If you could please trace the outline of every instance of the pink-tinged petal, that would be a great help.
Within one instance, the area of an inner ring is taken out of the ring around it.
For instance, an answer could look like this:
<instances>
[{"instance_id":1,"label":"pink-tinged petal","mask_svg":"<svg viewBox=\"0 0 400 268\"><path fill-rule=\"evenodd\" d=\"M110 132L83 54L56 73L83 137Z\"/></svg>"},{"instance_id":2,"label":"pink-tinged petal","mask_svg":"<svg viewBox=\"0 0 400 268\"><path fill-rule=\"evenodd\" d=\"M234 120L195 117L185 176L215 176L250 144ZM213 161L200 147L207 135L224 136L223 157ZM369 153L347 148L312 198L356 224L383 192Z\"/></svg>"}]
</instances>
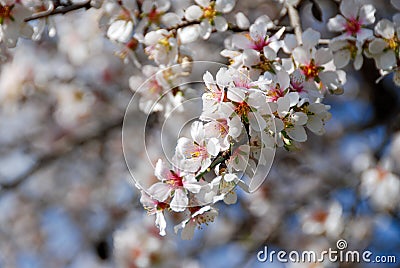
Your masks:
<instances>
[{"instance_id":1,"label":"pink-tinged petal","mask_svg":"<svg viewBox=\"0 0 400 268\"><path fill-rule=\"evenodd\" d=\"M317 50L315 54L315 63L317 66L321 66L326 64L327 63L332 60L332 56L331 51L327 48L321 48Z\"/></svg>"},{"instance_id":2,"label":"pink-tinged petal","mask_svg":"<svg viewBox=\"0 0 400 268\"><path fill-rule=\"evenodd\" d=\"M298 47L294 49L292 55L295 61L301 64L309 64L310 60L311 60L311 56L309 51L302 47Z\"/></svg>"},{"instance_id":3,"label":"pink-tinged petal","mask_svg":"<svg viewBox=\"0 0 400 268\"><path fill-rule=\"evenodd\" d=\"M211 85L215 85L215 83L214 79L212 75L209 71L205 71L207 72L203 75L203 80L207 87L208 88L210 88Z\"/></svg>"},{"instance_id":4,"label":"pink-tinged petal","mask_svg":"<svg viewBox=\"0 0 400 268\"><path fill-rule=\"evenodd\" d=\"M291 128L286 129L286 131L289 137L296 141L301 142L305 142L307 139L307 135L305 130L303 126L299 126L295 125L294 127L289 127Z\"/></svg>"},{"instance_id":5,"label":"pink-tinged petal","mask_svg":"<svg viewBox=\"0 0 400 268\"><path fill-rule=\"evenodd\" d=\"M256 112L257 113L250 113L249 112L248 117L250 124L250 126L256 131L260 131L264 130L267 126L267 125L266 121L262 118L260 114Z\"/></svg>"},{"instance_id":6,"label":"pink-tinged petal","mask_svg":"<svg viewBox=\"0 0 400 268\"><path fill-rule=\"evenodd\" d=\"M348 19L352 19L357 17L358 15L359 10L360 6L359 2L356 0L344 0L346 1L342 1L340 7L340 12Z\"/></svg>"},{"instance_id":7,"label":"pink-tinged petal","mask_svg":"<svg viewBox=\"0 0 400 268\"><path fill-rule=\"evenodd\" d=\"M283 48L284 52L289 54L290 53L298 46L297 40L294 34L287 34L284 39Z\"/></svg>"},{"instance_id":8,"label":"pink-tinged petal","mask_svg":"<svg viewBox=\"0 0 400 268\"><path fill-rule=\"evenodd\" d=\"M197 5L192 5L187 8L185 12L185 16L186 20L191 21L197 20L202 16L203 12L201 8Z\"/></svg>"},{"instance_id":9,"label":"pink-tinged petal","mask_svg":"<svg viewBox=\"0 0 400 268\"><path fill-rule=\"evenodd\" d=\"M235 5L235 0L217 0L216 3L216 7L215 5L216 10L223 13L227 13L233 10L233 9Z\"/></svg>"},{"instance_id":10,"label":"pink-tinged petal","mask_svg":"<svg viewBox=\"0 0 400 268\"><path fill-rule=\"evenodd\" d=\"M191 43L197 40L199 36L200 28L200 26L198 25L191 25L193 26L189 26L179 29L178 31L178 35L179 39L182 44L186 44Z\"/></svg>"},{"instance_id":11,"label":"pink-tinged petal","mask_svg":"<svg viewBox=\"0 0 400 268\"><path fill-rule=\"evenodd\" d=\"M159 12L165 12L169 10L171 6L171 4L170 0L156 0L156 5L158 13Z\"/></svg>"},{"instance_id":12,"label":"pink-tinged petal","mask_svg":"<svg viewBox=\"0 0 400 268\"><path fill-rule=\"evenodd\" d=\"M199 5L203 7L208 7L210 4L210 0L195 0L195 2Z\"/></svg>"},{"instance_id":13,"label":"pink-tinged petal","mask_svg":"<svg viewBox=\"0 0 400 268\"><path fill-rule=\"evenodd\" d=\"M185 137L182 137L178 140L176 150L176 154L182 157L191 157L192 152L193 152L197 149L194 144L192 140Z\"/></svg>"},{"instance_id":14,"label":"pink-tinged petal","mask_svg":"<svg viewBox=\"0 0 400 268\"><path fill-rule=\"evenodd\" d=\"M330 31L335 32L340 32L345 31L347 22L345 18L341 15L339 14L334 17L330 19L329 20L327 26Z\"/></svg>"},{"instance_id":15,"label":"pink-tinged petal","mask_svg":"<svg viewBox=\"0 0 400 268\"><path fill-rule=\"evenodd\" d=\"M186 209L188 205L188 200L189 202L187 195L184 191L183 189L177 189L174 191L174 195L171 202L170 207L173 211L177 212L181 212L185 210Z\"/></svg>"},{"instance_id":16,"label":"pink-tinged petal","mask_svg":"<svg viewBox=\"0 0 400 268\"><path fill-rule=\"evenodd\" d=\"M303 46L307 48L311 48L318 44L321 34L317 31L313 30L312 28L308 28L307 30L303 32L302 36Z\"/></svg>"},{"instance_id":17,"label":"pink-tinged petal","mask_svg":"<svg viewBox=\"0 0 400 268\"><path fill-rule=\"evenodd\" d=\"M278 107L277 110L279 116L283 118L284 117L288 114L290 107L290 102L289 98L285 97L282 97L277 100Z\"/></svg>"},{"instance_id":18,"label":"pink-tinged petal","mask_svg":"<svg viewBox=\"0 0 400 268\"><path fill-rule=\"evenodd\" d=\"M299 100L299 98L300 98L298 93L296 92L291 92L286 95L286 97L289 99L289 103L290 107L296 106L298 104Z\"/></svg>"},{"instance_id":19,"label":"pink-tinged petal","mask_svg":"<svg viewBox=\"0 0 400 268\"><path fill-rule=\"evenodd\" d=\"M212 27L209 21L210 20L203 20L200 24L200 37L201 35L203 39L208 39L210 36L212 31Z\"/></svg>"},{"instance_id":20,"label":"pink-tinged petal","mask_svg":"<svg viewBox=\"0 0 400 268\"><path fill-rule=\"evenodd\" d=\"M207 146L207 151L210 155L215 156L217 156L220 151L220 145L218 139L214 138L212 138L208 141Z\"/></svg>"},{"instance_id":21,"label":"pink-tinged petal","mask_svg":"<svg viewBox=\"0 0 400 268\"><path fill-rule=\"evenodd\" d=\"M217 72L216 76L216 80L218 85L222 88L226 87L227 86L232 82L232 78L230 74L229 73L227 68L222 68Z\"/></svg>"},{"instance_id":22,"label":"pink-tinged petal","mask_svg":"<svg viewBox=\"0 0 400 268\"><path fill-rule=\"evenodd\" d=\"M394 52L395 51L390 50L384 53L380 56L380 62L379 60L380 66L377 68L384 69L390 69L396 66L396 56Z\"/></svg>"},{"instance_id":23,"label":"pink-tinged petal","mask_svg":"<svg viewBox=\"0 0 400 268\"><path fill-rule=\"evenodd\" d=\"M322 121L318 116L312 115L310 115L308 121L306 125L308 129L314 133L319 134L322 132L324 126Z\"/></svg>"},{"instance_id":24,"label":"pink-tinged petal","mask_svg":"<svg viewBox=\"0 0 400 268\"><path fill-rule=\"evenodd\" d=\"M144 1L142 4L141 8L143 13L147 14L150 13L154 6L154 5L153 1Z\"/></svg>"},{"instance_id":25,"label":"pink-tinged petal","mask_svg":"<svg viewBox=\"0 0 400 268\"><path fill-rule=\"evenodd\" d=\"M156 202L158 201L153 200L147 193L142 190L141 192L140 203L146 208L153 208L156 206Z\"/></svg>"},{"instance_id":26,"label":"pink-tinged petal","mask_svg":"<svg viewBox=\"0 0 400 268\"><path fill-rule=\"evenodd\" d=\"M362 28L357 34L357 40L361 42L362 43L367 39L373 36L373 31L370 29Z\"/></svg>"},{"instance_id":27,"label":"pink-tinged petal","mask_svg":"<svg viewBox=\"0 0 400 268\"><path fill-rule=\"evenodd\" d=\"M359 13L359 18L360 22L364 25L368 25L374 23L375 21L375 14L376 10L375 7L369 4L361 7Z\"/></svg>"},{"instance_id":28,"label":"pink-tinged petal","mask_svg":"<svg viewBox=\"0 0 400 268\"><path fill-rule=\"evenodd\" d=\"M243 51L243 64L250 67L259 63L260 59L259 53L256 51L252 49L247 49Z\"/></svg>"},{"instance_id":29,"label":"pink-tinged petal","mask_svg":"<svg viewBox=\"0 0 400 268\"><path fill-rule=\"evenodd\" d=\"M296 125L305 125L307 122L308 118L306 114L302 112L295 112L295 113L291 115L292 122Z\"/></svg>"},{"instance_id":30,"label":"pink-tinged petal","mask_svg":"<svg viewBox=\"0 0 400 268\"><path fill-rule=\"evenodd\" d=\"M155 176L160 180L168 180L171 173L169 168L165 165L161 159L159 159L156 164L155 171Z\"/></svg>"},{"instance_id":31,"label":"pink-tinged petal","mask_svg":"<svg viewBox=\"0 0 400 268\"><path fill-rule=\"evenodd\" d=\"M289 74L285 71L281 71L277 72L276 76L279 83L280 88L283 89L287 89L289 87L290 83L290 79Z\"/></svg>"},{"instance_id":32,"label":"pink-tinged petal","mask_svg":"<svg viewBox=\"0 0 400 268\"><path fill-rule=\"evenodd\" d=\"M230 136L235 139L235 138L239 137L242 131L242 124L240 119L238 116L234 116L228 123L229 127L229 136Z\"/></svg>"},{"instance_id":33,"label":"pink-tinged petal","mask_svg":"<svg viewBox=\"0 0 400 268\"><path fill-rule=\"evenodd\" d=\"M166 200L170 195L171 189L169 185L165 183L159 182L154 184L148 189L148 193L151 194L151 198L155 199L162 202Z\"/></svg>"},{"instance_id":34,"label":"pink-tinged petal","mask_svg":"<svg viewBox=\"0 0 400 268\"><path fill-rule=\"evenodd\" d=\"M252 47L252 42L247 38L243 35L241 34L237 34L233 36L232 41L233 45L238 48L241 49L248 49Z\"/></svg>"},{"instance_id":35,"label":"pink-tinged petal","mask_svg":"<svg viewBox=\"0 0 400 268\"><path fill-rule=\"evenodd\" d=\"M375 28L375 32L379 35L383 37L383 38L390 39L393 37L395 32L394 25L392 22L386 19L382 19L376 24Z\"/></svg>"},{"instance_id":36,"label":"pink-tinged petal","mask_svg":"<svg viewBox=\"0 0 400 268\"><path fill-rule=\"evenodd\" d=\"M351 55L350 51L346 49L342 49L344 50L340 50L334 53L334 63L337 68L342 68L346 66L350 61Z\"/></svg>"},{"instance_id":37,"label":"pink-tinged petal","mask_svg":"<svg viewBox=\"0 0 400 268\"><path fill-rule=\"evenodd\" d=\"M196 143L200 145L202 145L204 140L205 134L203 123L199 121L196 121L192 123L191 128L191 136Z\"/></svg>"},{"instance_id":38,"label":"pink-tinged petal","mask_svg":"<svg viewBox=\"0 0 400 268\"><path fill-rule=\"evenodd\" d=\"M362 54L358 54L355 59L353 63L354 69L356 70L360 70L363 64L363 58Z\"/></svg>"},{"instance_id":39,"label":"pink-tinged petal","mask_svg":"<svg viewBox=\"0 0 400 268\"><path fill-rule=\"evenodd\" d=\"M235 102L239 102L239 103L243 101L245 97L245 93L239 88L229 88L227 94L227 98Z\"/></svg>"},{"instance_id":40,"label":"pink-tinged petal","mask_svg":"<svg viewBox=\"0 0 400 268\"><path fill-rule=\"evenodd\" d=\"M382 53L385 48L386 48L387 44L384 39L379 38L375 38L369 43L368 48L370 53L374 54L378 54Z\"/></svg>"},{"instance_id":41,"label":"pink-tinged petal","mask_svg":"<svg viewBox=\"0 0 400 268\"><path fill-rule=\"evenodd\" d=\"M165 236L166 234L165 229L167 224L162 211L157 211L156 214L156 218L155 223L156 225L159 229L159 233L161 236Z\"/></svg>"},{"instance_id":42,"label":"pink-tinged petal","mask_svg":"<svg viewBox=\"0 0 400 268\"><path fill-rule=\"evenodd\" d=\"M253 24L251 25L249 30L251 39L255 41L255 42L265 40L266 35L267 31L267 25L263 23L256 23L258 24Z\"/></svg>"},{"instance_id":43,"label":"pink-tinged petal","mask_svg":"<svg viewBox=\"0 0 400 268\"><path fill-rule=\"evenodd\" d=\"M214 19L214 25L217 31L222 32L226 31L228 28L228 24L225 18L221 16L216 16Z\"/></svg>"},{"instance_id":44,"label":"pink-tinged petal","mask_svg":"<svg viewBox=\"0 0 400 268\"><path fill-rule=\"evenodd\" d=\"M108 29L107 34L108 37L112 40L120 42L127 42L131 37L133 30L133 23L130 21L120 20L116 20L118 21L113 22Z\"/></svg>"},{"instance_id":45,"label":"pink-tinged petal","mask_svg":"<svg viewBox=\"0 0 400 268\"><path fill-rule=\"evenodd\" d=\"M263 52L266 58L270 60L275 60L277 56L277 53L271 48L267 46L266 45L263 49Z\"/></svg>"},{"instance_id":46,"label":"pink-tinged petal","mask_svg":"<svg viewBox=\"0 0 400 268\"><path fill-rule=\"evenodd\" d=\"M235 16L237 26L241 29L248 29L250 25L249 19L241 12L238 12Z\"/></svg>"},{"instance_id":47,"label":"pink-tinged petal","mask_svg":"<svg viewBox=\"0 0 400 268\"><path fill-rule=\"evenodd\" d=\"M185 182L184 180L183 185L183 187L189 191L196 194L200 192L201 188L201 185L196 182L198 181L192 182Z\"/></svg>"}]
</instances>

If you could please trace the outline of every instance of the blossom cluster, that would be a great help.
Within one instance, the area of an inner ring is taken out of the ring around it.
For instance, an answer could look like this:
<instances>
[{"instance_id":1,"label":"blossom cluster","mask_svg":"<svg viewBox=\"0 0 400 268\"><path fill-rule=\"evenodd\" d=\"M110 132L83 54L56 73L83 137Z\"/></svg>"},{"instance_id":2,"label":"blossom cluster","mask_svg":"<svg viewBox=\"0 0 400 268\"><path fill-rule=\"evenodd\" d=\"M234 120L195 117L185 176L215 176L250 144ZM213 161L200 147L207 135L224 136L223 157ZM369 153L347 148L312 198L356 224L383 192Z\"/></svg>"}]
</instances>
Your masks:
<instances>
[{"instance_id":1,"label":"blossom cluster","mask_svg":"<svg viewBox=\"0 0 400 268\"><path fill-rule=\"evenodd\" d=\"M281 147L291 151L307 140L306 129L318 135L323 135L325 122L330 119L329 106L323 103L325 94L337 94L341 92L346 79L345 72L336 68L331 48L319 46L320 33L308 28L302 35L302 42L298 42L295 35L287 33L283 39L285 27L277 28L267 16L261 16L245 30L230 37L227 43L227 48L220 53L229 59L230 67L221 67L214 77L209 71L202 76L207 91L202 96L202 111L198 121L192 123L190 131L191 137L182 137L178 140L174 155L168 164L161 159L156 163L155 174L159 181L142 191L142 203L149 213L156 215L156 225L160 228L160 235L165 235L167 224L163 213L167 210L187 215L185 219L175 227L175 232L182 228L182 238L187 239L192 237L196 226L213 221L218 214L216 203L223 200L227 205L237 202L236 185L248 192L252 190L252 181L265 178L265 173L260 174L259 170L265 171L271 164L276 148ZM145 50L154 61L162 68L177 63L177 55L171 42L160 38L171 38L167 32L159 36L160 29L146 34L144 41L150 34L158 37L156 42L149 43ZM148 104L144 101L139 104L159 111L163 110L159 96L166 93L161 89L155 90L154 78L161 83L166 77L174 79L174 67L167 67L145 82L142 98L154 102ZM159 57L159 45L168 43L169 49L168 61ZM185 19L192 18L191 10L204 10L205 3L202 7L191 7L186 10ZM157 92L155 98L146 97L153 92ZM200 34L204 39L209 36Z\"/></svg>"}]
</instances>

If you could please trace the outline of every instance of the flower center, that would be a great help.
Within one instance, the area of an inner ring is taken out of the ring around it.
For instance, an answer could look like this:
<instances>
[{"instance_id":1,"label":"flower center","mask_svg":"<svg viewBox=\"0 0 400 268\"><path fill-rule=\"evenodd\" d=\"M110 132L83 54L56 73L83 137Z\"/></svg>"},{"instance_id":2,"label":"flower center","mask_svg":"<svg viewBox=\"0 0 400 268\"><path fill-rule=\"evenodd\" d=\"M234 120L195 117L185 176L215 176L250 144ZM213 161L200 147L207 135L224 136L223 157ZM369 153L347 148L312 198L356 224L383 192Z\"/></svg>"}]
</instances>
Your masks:
<instances>
[{"instance_id":1,"label":"flower center","mask_svg":"<svg viewBox=\"0 0 400 268\"><path fill-rule=\"evenodd\" d=\"M285 94L284 90L283 90L278 86L276 86L276 87L269 90L268 93L269 100L273 102L276 102L279 98L284 96Z\"/></svg>"},{"instance_id":2,"label":"flower center","mask_svg":"<svg viewBox=\"0 0 400 268\"><path fill-rule=\"evenodd\" d=\"M251 109L249 105L245 102L244 101L240 103L239 102L235 109L235 113L239 115L241 117L247 117L248 113Z\"/></svg>"},{"instance_id":3,"label":"flower center","mask_svg":"<svg viewBox=\"0 0 400 268\"><path fill-rule=\"evenodd\" d=\"M4 24L3 23L5 19L9 19L13 20L12 14L12 10L14 6L15 5L8 6L4 6L0 4L0 24Z\"/></svg>"},{"instance_id":4,"label":"flower center","mask_svg":"<svg viewBox=\"0 0 400 268\"><path fill-rule=\"evenodd\" d=\"M161 12L157 12L156 6L155 8L154 6L150 12L149 12L147 16L149 21L154 24L159 24L160 22L161 14L162 16Z\"/></svg>"},{"instance_id":5,"label":"flower center","mask_svg":"<svg viewBox=\"0 0 400 268\"><path fill-rule=\"evenodd\" d=\"M196 145L194 151L190 152L189 159L192 158L196 158L203 157L207 155L206 148Z\"/></svg>"},{"instance_id":6,"label":"flower center","mask_svg":"<svg viewBox=\"0 0 400 268\"><path fill-rule=\"evenodd\" d=\"M149 82L150 86L149 84L149 89L150 93L155 94L161 94L162 90L162 88L155 79Z\"/></svg>"},{"instance_id":7,"label":"flower center","mask_svg":"<svg viewBox=\"0 0 400 268\"><path fill-rule=\"evenodd\" d=\"M211 3L208 7L203 8L203 17L210 20L211 21L213 20L217 13L217 12L214 7L216 3L212 2Z\"/></svg>"},{"instance_id":8,"label":"flower center","mask_svg":"<svg viewBox=\"0 0 400 268\"><path fill-rule=\"evenodd\" d=\"M308 65L299 66L305 76L306 80L310 79L311 78L317 78L320 71L323 70L323 67L316 66L315 63L314 59L312 59Z\"/></svg>"},{"instance_id":9,"label":"flower center","mask_svg":"<svg viewBox=\"0 0 400 268\"><path fill-rule=\"evenodd\" d=\"M393 50L395 51L399 46L399 41L397 37L395 36L394 36L390 39L386 39L385 41L387 42L389 49Z\"/></svg>"},{"instance_id":10,"label":"flower center","mask_svg":"<svg viewBox=\"0 0 400 268\"><path fill-rule=\"evenodd\" d=\"M347 23L345 27L347 32L351 35L356 35L361 29L361 23L356 19L351 19L347 20Z\"/></svg>"},{"instance_id":11,"label":"flower center","mask_svg":"<svg viewBox=\"0 0 400 268\"><path fill-rule=\"evenodd\" d=\"M263 48L266 46L270 43L268 39L268 36L264 36L266 37L263 37L258 40L253 41L253 44L251 48L258 51L263 51Z\"/></svg>"},{"instance_id":12,"label":"flower center","mask_svg":"<svg viewBox=\"0 0 400 268\"><path fill-rule=\"evenodd\" d=\"M325 222L328 217L328 213L326 211L322 210L317 210L319 211L314 212L312 216L312 218L316 221L321 223Z\"/></svg>"},{"instance_id":13,"label":"flower center","mask_svg":"<svg viewBox=\"0 0 400 268\"><path fill-rule=\"evenodd\" d=\"M170 172L171 174L169 178L166 182L166 183L171 185L171 186L175 188L179 187L183 187L183 178L177 174L173 171L171 170Z\"/></svg>"},{"instance_id":14,"label":"flower center","mask_svg":"<svg viewBox=\"0 0 400 268\"><path fill-rule=\"evenodd\" d=\"M165 37L161 39L158 41L159 44L167 48L170 48L170 45L168 37Z\"/></svg>"}]
</instances>

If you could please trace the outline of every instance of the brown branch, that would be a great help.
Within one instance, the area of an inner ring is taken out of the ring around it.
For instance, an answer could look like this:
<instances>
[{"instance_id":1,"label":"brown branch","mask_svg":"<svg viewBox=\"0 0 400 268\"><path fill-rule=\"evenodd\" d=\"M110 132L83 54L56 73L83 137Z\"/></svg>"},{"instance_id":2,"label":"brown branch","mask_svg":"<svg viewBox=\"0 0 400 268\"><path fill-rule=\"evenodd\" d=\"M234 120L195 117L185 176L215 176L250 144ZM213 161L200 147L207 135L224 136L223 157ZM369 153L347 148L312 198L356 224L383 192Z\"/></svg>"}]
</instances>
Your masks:
<instances>
[{"instance_id":1,"label":"brown branch","mask_svg":"<svg viewBox=\"0 0 400 268\"><path fill-rule=\"evenodd\" d=\"M50 12L42 12L34 14L33 15L29 17L24 19L25 22L28 22L34 20L51 16L58 14L65 14L72 11L81 9L83 8L87 10L91 8L92 7L91 2L90 0L87 1L82 3L73 4L65 6L59 6L54 9Z\"/></svg>"}]
</instances>

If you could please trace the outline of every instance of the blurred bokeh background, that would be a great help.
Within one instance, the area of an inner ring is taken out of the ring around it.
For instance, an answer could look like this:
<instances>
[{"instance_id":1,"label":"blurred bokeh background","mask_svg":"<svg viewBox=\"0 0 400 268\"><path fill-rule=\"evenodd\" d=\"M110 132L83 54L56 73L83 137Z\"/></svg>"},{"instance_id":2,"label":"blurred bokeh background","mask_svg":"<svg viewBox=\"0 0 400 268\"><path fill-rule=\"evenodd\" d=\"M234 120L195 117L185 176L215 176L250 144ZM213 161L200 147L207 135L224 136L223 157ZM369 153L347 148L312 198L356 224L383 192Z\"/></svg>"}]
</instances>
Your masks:
<instances>
[{"instance_id":1,"label":"blurred bokeh background","mask_svg":"<svg viewBox=\"0 0 400 268\"><path fill-rule=\"evenodd\" d=\"M256 193L250 195L238 190L238 203L232 206L218 205L219 215L214 223L197 231L193 240L184 242L173 231L173 226L180 220L168 217L167 237L160 237L154 225L154 218L146 214L139 202L140 192L130 183L131 177L123 156L121 136L123 117L129 101L133 94L128 84L130 76L140 74L140 69L120 59L122 48L104 38L104 31L97 25L102 11L90 9L53 17L57 30L57 37L44 37L38 42L19 40L18 46L10 51L9 59L1 64L0 85L0 267L241 267L399 267L400 255L400 215L399 211L400 191L400 89L395 87L390 76L375 84L379 75L372 61L367 60L359 73L348 68L344 95L327 97L331 107L332 119L328 122L326 136L310 135L308 140L297 153L278 150L273 166L266 181ZM259 263L255 255L266 246L275 250L312 250L321 251L329 247L335 248L337 239L346 239L349 249L370 250L376 255L396 255L397 264L314 263L299 264ZM226 34L211 38L208 42L199 41L189 47L195 60L209 60L226 63L220 54ZM336 12L332 1L320 1L325 6L321 22L313 17L309 1L304 1L300 8L304 30L310 26L329 38L325 28L326 20ZM237 8L252 19L266 13L273 18L280 9L275 1L239 1ZM134 148L141 130L134 122L126 127L127 146ZM153 170L140 170L140 164L147 156L138 150L132 157L142 177L152 179ZM151 116L150 134L156 141L163 118L156 114ZM372 1L382 17L391 16L389 1ZM201 95L201 87L195 87L191 93ZM160 150L158 142L154 142L150 150ZM144 115L139 115L133 119L141 120Z\"/></svg>"}]
</instances>

